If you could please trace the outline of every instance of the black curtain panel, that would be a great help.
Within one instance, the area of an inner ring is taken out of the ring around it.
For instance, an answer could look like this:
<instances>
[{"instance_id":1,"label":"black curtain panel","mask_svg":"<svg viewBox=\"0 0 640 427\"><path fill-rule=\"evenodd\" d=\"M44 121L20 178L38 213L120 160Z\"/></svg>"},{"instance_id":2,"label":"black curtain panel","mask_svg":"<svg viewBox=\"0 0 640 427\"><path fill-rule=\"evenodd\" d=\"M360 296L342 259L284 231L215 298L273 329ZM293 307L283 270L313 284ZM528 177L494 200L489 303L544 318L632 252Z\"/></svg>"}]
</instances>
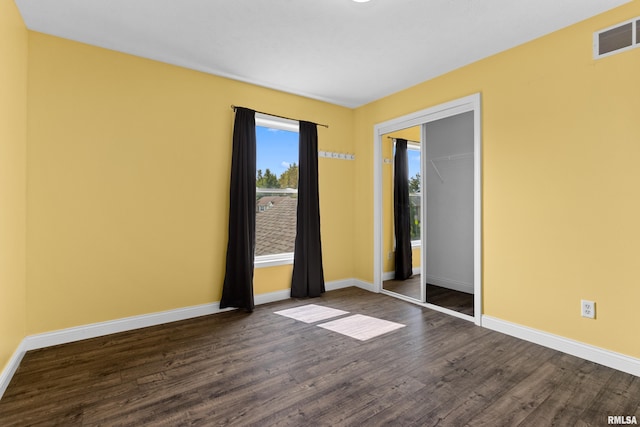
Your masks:
<instances>
[{"instance_id":1,"label":"black curtain panel","mask_svg":"<svg viewBox=\"0 0 640 427\"><path fill-rule=\"evenodd\" d=\"M405 280L412 276L412 260L410 210L408 175L408 165L407 140L403 139L396 139L394 163L394 218L396 245L395 268L395 280Z\"/></svg>"},{"instance_id":2,"label":"black curtain panel","mask_svg":"<svg viewBox=\"0 0 640 427\"><path fill-rule=\"evenodd\" d=\"M318 150L317 127L314 123L301 121L299 132L299 179L296 234L291 292L291 297L316 297L325 291L324 277L323 273L320 228L319 197L318 182Z\"/></svg>"},{"instance_id":3,"label":"black curtain panel","mask_svg":"<svg viewBox=\"0 0 640 427\"><path fill-rule=\"evenodd\" d=\"M252 311L254 307L253 282L255 243L256 178L256 144L255 111L244 108L236 107L233 135L232 164L231 173L228 238L226 261L226 269L220 308L232 307L241 308Z\"/></svg>"}]
</instances>

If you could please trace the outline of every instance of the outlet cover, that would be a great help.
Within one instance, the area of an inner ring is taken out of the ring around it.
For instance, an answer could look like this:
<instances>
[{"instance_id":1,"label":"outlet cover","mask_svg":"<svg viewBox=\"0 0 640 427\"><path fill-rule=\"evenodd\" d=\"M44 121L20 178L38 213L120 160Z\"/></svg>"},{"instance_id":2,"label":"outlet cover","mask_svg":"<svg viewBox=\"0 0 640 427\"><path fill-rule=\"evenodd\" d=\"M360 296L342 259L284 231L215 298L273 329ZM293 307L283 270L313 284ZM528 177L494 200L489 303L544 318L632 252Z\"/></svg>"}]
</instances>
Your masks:
<instances>
[{"instance_id":1,"label":"outlet cover","mask_svg":"<svg viewBox=\"0 0 640 427\"><path fill-rule=\"evenodd\" d=\"M594 319L595 317L595 302L587 300L581 300L581 313L582 317Z\"/></svg>"}]
</instances>

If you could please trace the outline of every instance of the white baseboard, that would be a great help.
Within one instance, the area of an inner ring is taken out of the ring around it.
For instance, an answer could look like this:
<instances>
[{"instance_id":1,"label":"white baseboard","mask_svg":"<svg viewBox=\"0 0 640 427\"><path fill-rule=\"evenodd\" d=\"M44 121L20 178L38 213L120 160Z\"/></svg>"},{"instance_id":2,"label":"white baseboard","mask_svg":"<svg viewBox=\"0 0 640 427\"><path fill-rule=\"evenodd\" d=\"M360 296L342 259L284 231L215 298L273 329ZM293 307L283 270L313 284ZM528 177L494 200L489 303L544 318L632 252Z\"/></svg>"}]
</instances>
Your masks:
<instances>
[{"instance_id":1,"label":"white baseboard","mask_svg":"<svg viewBox=\"0 0 640 427\"><path fill-rule=\"evenodd\" d=\"M360 280L361 279L351 279L351 286L354 286L370 292L377 293L379 293L379 291L375 286L374 284Z\"/></svg>"},{"instance_id":2,"label":"white baseboard","mask_svg":"<svg viewBox=\"0 0 640 427\"><path fill-rule=\"evenodd\" d=\"M474 287L473 283L468 283L445 278L435 276L426 274L423 279L427 283L449 289L467 293L474 294Z\"/></svg>"},{"instance_id":3,"label":"white baseboard","mask_svg":"<svg viewBox=\"0 0 640 427\"><path fill-rule=\"evenodd\" d=\"M111 334L153 326L166 323L234 310L234 308L219 309L219 301L206 304L123 318L27 336L22 341L5 367L0 373L0 399L8 386L24 355L28 351ZM356 286L373 292L373 286L353 278L324 283L327 291L339 289L352 286ZM255 295L254 302L258 305L284 300L290 298L290 289Z\"/></svg>"},{"instance_id":4,"label":"white baseboard","mask_svg":"<svg viewBox=\"0 0 640 427\"><path fill-rule=\"evenodd\" d=\"M483 314L482 319L482 326L509 335L572 355L587 360L624 372L640 377L640 359L635 358L587 344L556 335L513 323L489 316Z\"/></svg>"},{"instance_id":5,"label":"white baseboard","mask_svg":"<svg viewBox=\"0 0 640 427\"><path fill-rule=\"evenodd\" d=\"M27 336L23 341L26 351L72 342L152 326L233 310L233 308L219 309L219 302L206 304L129 317L90 324Z\"/></svg>"},{"instance_id":6,"label":"white baseboard","mask_svg":"<svg viewBox=\"0 0 640 427\"><path fill-rule=\"evenodd\" d=\"M349 287L356 286L358 286L354 283L355 279L342 279L344 280L339 280L328 282L325 283L325 290L327 291L331 291Z\"/></svg>"},{"instance_id":7,"label":"white baseboard","mask_svg":"<svg viewBox=\"0 0 640 427\"><path fill-rule=\"evenodd\" d=\"M13 376L17 370L23 357L26 352L23 342L22 341L18 347L9 360L2 371L0 371L0 398L2 397L11 380Z\"/></svg>"},{"instance_id":8,"label":"white baseboard","mask_svg":"<svg viewBox=\"0 0 640 427\"><path fill-rule=\"evenodd\" d=\"M254 300L255 305L260 305L283 300L289 299L291 291L289 288L284 290L276 291L268 293L255 295ZM219 304L218 302L214 304Z\"/></svg>"}]
</instances>

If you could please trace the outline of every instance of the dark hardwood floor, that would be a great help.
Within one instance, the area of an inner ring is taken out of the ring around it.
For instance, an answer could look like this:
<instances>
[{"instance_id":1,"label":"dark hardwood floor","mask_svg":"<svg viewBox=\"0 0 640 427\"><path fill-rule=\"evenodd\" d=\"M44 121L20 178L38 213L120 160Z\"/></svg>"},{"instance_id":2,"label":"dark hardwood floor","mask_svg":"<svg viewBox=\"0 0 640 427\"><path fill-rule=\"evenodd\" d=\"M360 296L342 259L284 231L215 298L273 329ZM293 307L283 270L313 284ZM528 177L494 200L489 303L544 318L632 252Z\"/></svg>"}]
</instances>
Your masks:
<instances>
[{"instance_id":1,"label":"dark hardwood floor","mask_svg":"<svg viewBox=\"0 0 640 427\"><path fill-rule=\"evenodd\" d=\"M146 425L365 426L544 426L607 425L607 415L640 415L640 378L476 326L469 322L384 295L351 288L326 293L322 297L308 300L291 300L258 306L252 314L237 310L28 352L0 402L0 426L52 425L109 425L140 426ZM277 315L274 311L310 303L318 304L405 324L403 328L363 342L310 324Z\"/></svg>"},{"instance_id":2,"label":"dark hardwood floor","mask_svg":"<svg viewBox=\"0 0 640 427\"><path fill-rule=\"evenodd\" d=\"M453 310L470 316L474 315L474 295L430 284L427 284L427 302L433 304ZM417 299L421 299L421 276L417 274L406 280L387 280L383 282L383 289L413 298Z\"/></svg>"},{"instance_id":3,"label":"dark hardwood floor","mask_svg":"<svg viewBox=\"0 0 640 427\"><path fill-rule=\"evenodd\" d=\"M405 280L398 280L392 279L383 281L382 287L386 290L393 292L416 299L421 299L421 288L420 290L421 282L421 276L418 274L416 274Z\"/></svg>"},{"instance_id":4,"label":"dark hardwood floor","mask_svg":"<svg viewBox=\"0 0 640 427\"><path fill-rule=\"evenodd\" d=\"M449 289L435 285L427 284L427 302L433 304L466 314L470 316L474 316L474 295L467 293Z\"/></svg>"}]
</instances>

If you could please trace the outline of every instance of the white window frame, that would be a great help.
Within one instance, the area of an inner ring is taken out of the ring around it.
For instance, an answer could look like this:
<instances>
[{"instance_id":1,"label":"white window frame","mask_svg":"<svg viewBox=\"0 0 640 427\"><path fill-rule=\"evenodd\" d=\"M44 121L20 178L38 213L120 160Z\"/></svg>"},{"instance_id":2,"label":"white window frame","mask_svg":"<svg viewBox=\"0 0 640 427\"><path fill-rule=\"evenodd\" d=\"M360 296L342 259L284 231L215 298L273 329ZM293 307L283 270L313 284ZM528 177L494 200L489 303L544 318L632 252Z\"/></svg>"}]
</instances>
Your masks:
<instances>
[{"instance_id":1,"label":"white window frame","mask_svg":"<svg viewBox=\"0 0 640 427\"><path fill-rule=\"evenodd\" d=\"M292 120L268 115L261 113L255 113L255 124L258 126L288 131L299 133L299 122ZM294 252L289 253L273 254L257 256L254 257L254 268L261 268L293 264ZM292 193L292 189L284 189L280 192L289 194ZM272 189L269 193L275 193Z\"/></svg>"},{"instance_id":2,"label":"white window frame","mask_svg":"<svg viewBox=\"0 0 640 427\"><path fill-rule=\"evenodd\" d=\"M637 32L638 24L637 22L640 21L640 17L637 17L627 20L597 31L593 35L593 58L598 59L603 58L640 47L640 36ZM628 24L631 23L632 29L632 36L631 45L626 47L611 51L603 54L599 54L599 38L600 34Z\"/></svg>"}]
</instances>

